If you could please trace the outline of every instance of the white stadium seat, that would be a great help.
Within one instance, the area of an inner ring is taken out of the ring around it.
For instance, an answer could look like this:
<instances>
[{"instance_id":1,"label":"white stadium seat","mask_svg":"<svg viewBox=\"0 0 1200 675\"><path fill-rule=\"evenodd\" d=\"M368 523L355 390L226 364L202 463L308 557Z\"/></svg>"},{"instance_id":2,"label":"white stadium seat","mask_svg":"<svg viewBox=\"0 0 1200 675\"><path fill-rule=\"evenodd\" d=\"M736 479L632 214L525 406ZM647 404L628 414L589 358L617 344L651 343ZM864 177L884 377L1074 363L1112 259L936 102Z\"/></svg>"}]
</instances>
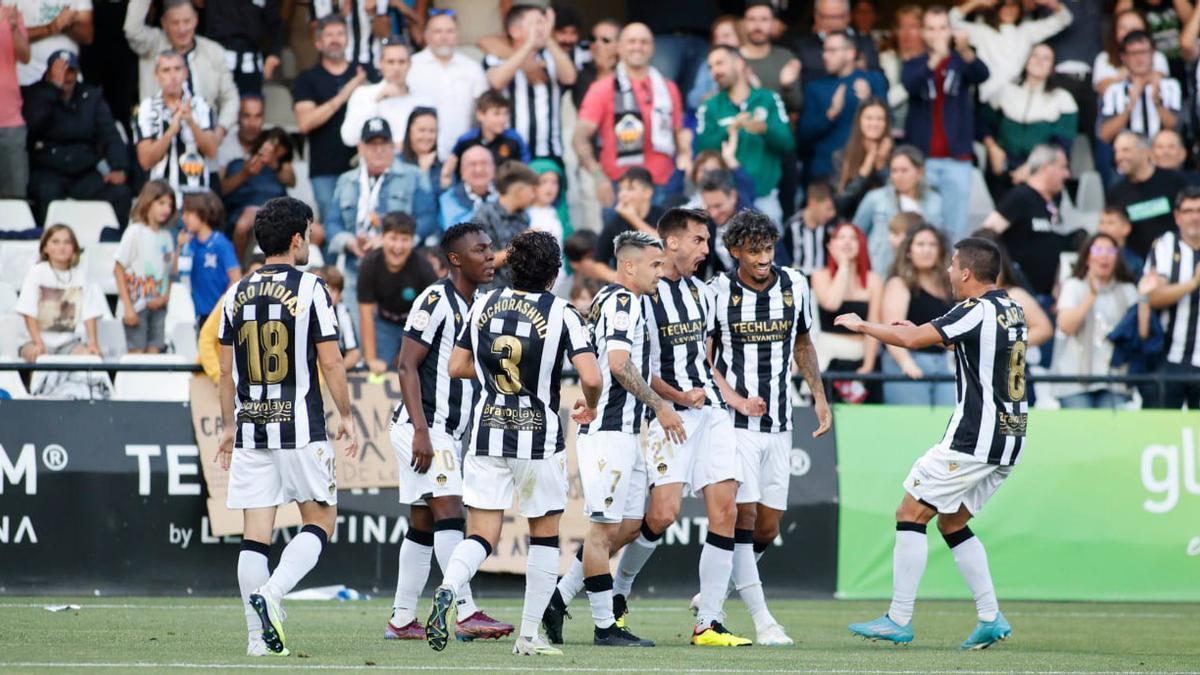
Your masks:
<instances>
[{"instance_id":1,"label":"white stadium seat","mask_svg":"<svg viewBox=\"0 0 1200 675\"><path fill-rule=\"evenodd\" d=\"M196 313L190 290L180 284L172 284L169 295L165 325L169 327L178 323L194 323L196 319Z\"/></svg>"},{"instance_id":2,"label":"white stadium seat","mask_svg":"<svg viewBox=\"0 0 1200 675\"><path fill-rule=\"evenodd\" d=\"M118 295L114 273L115 257L119 244L110 242L97 242L86 247L81 261L88 281L97 284L105 295Z\"/></svg>"},{"instance_id":3,"label":"white stadium seat","mask_svg":"<svg viewBox=\"0 0 1200 675\"><path fill-rule=\"evenodd\" d=\"M0 360L13 360L17 359L22 337L21 325L24 317L12 312L0 314Z\"/></svg>"},{"instance_id":4,"label":"white stadium seat","mask_svg":"<svg viewBox=\"0 0 1200 675\"><path fill-rule=\"evenodd\" d=\"M309 175L309 167L308 158L304 159L294 156L292 165L296 181L294 186L287 189L288 196L301 200L313 208L315 215L317 207Z\"/></svg>"},{"instance_id":5,"label":"white stadium seat","mask_svg":"<svg viewBox=\"0 0 1200 675\"><path fill-rule=\"evenodd\" d=\"M198 354L197 338L193 322L183 322L167 325L167 341L172 347L174 353L189 362L195 362Z\"/></svg>"},{"instance_id":6,"label":"white stadium seat","mask_svg":"<svg viewBox=\"0 0 1200 675\"><path fill-rule=\"evenodd\" d=\"M97 322L97 335L102 355L106 361L116 360L128 352L123 321L119 318L103 318Z\"/></svg>"},{"instance_id":7,"label":"white stadium seat","mask_svg":"<svg viewBox=\"0 0 1200 675\"><path fill-rule=\"evenodd\" d=\"M38 357L37 363L46 364L97 364L102 363L102 357L90 354L74 355L65 355L45 354ZM30 390L31 395L36 395L45 379L62 371L34 371L31 381ZM110 392L113 384L105 371L91 371L88 379L92 382L107 387Z\"/></svg>"},{"instance_id":8,"label":"white stadium seat","mask_svg":"<svg viewBox=\"0 0 1200 675\"><path fill-rule=\"evenodd\" d=\"M72 228L81 246L86 247L99 243L102 230L107 227L119 229L119 223L110 203L103 201L57 200L48 205L46 224L66 224Z\"/></svg>"},{"instance_id":9,"label":"white stadium seat","mask_svg":"<svg viewBox=\"0 0 1200 675\"><path fill-rule=\"evenodd\" d=\"M293 96L287 87L280 84L268 83L263 85L264 113L264 127L279 127L290 133L294 133L298 131L293 108Z\"/></svg>"},{"instance_id":10,"label":"white stadium seat","mask_svg":"<svg viewBox=\"0 0 1200 675\"><path fill-rule=\"evenodd\" d=\"M1077 207L1081 212L1098 213L1105 207L1105 192L1100 174L1095 171L1088 171L1079 174L1079 183L1077 193Z\"/></svg>"},{"instance_id":11,"label":"white stadium seat","mask_svg":"<svg viewBox=\"0 0 1200 675\"><path fill-rule=\"evenodd\" d=\"M979 228L994 209L994 204L982 172L977 168L972 169L970 190L968 199L969 203L968 210L968 231L973 231Z\"/></svg>"},{"instance_id":12,"label":"white stadium seat","mask_svg":"<svg viewBox=\"0 0 1200 675\"><path fill-rule=\"evenodd\" d=\"M0 281L0 316L13 310L18 298L18 290L16 286L6 281Z\"/></svg>"},{"instance_id":13,"label":"white stadium seat","mask_svg":"<svg viewBox=\"0 0 1200 675\"><path fill-rule=\"evenodd\" d=\"M25 278L38 260L38 240L10 240L8 241L0 241L0 281L8 282L19 289L23 284Z\"/></svg>"},{"instance_id":14,"label":"white stadium seat","mask_svg":"<svg viewBox=\"0 0 1200 675\"><path fill-rule=\"evenodd\" d=\"M185 372L118 372L115 379L114 400L137 401L187 401L189 397L191 373ZM190 362L178 354L126 354L120 358L120 364L186 365Z\"/></svg>"},{"instance_id":15,"label":"white stadium seat","mask_svg":"<svg viewBox=\"0 0 1200 675\"><path fill-rule=\"evenodd\" d=\"M36 228L37 226L33 213L28 204L22 200L7 200L0 200L0 231L21 231Z\"/></svg>"}]
</instances>

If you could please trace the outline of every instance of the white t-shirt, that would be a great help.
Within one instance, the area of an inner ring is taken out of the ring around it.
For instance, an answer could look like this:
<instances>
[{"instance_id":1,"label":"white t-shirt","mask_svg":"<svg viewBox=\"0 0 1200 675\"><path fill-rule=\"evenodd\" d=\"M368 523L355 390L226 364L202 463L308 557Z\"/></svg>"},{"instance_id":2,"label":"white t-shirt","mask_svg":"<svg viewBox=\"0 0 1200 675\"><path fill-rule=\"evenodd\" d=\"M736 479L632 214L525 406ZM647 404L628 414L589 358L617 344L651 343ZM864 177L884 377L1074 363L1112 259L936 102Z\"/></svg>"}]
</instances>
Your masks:
<instances>
[{"instance_id":1,"label":"white t-shirt","mask_svg":"<svg viewBox=\"0 0 1200 675\"><path fill-rule=\"evenodd\" d=\"M450 154L458 138L474 126L475 99L488 89L485 73L480 63L459 52L455 53L448 64L444 65L428 50L422 50L412 56L412 65L407 77L407 83L415 95L433 101L438 113L438 158L444 162Z\"/></svg>"},{"instance_id":2,"label":"white t-shirt","mask_svg":"<svg viewBox=\"0 0 1200 675\"><path fill-rule=\"evenodd\" d=\"M121 240L114 260L124 267L133 310L138 313L145 308L148 299L166 295L169 285L170 265L174 243L168 231L161 228L156 231L141 223L130 223Z\"/></svg>"},{"instance_id":3,"label":"white t-shirt","mask_svg":"<svg viewBox=\"0 0 1200 675\"><path fill-rule=\"evenodd\" d=\"M49 55L62 48L78 55L80 47L66 34L57 34L30 43L30 58L28 63L17 63L18 79L21 86L27 86L41 80L45 72ZM15 4L21 11L26 27L35 27L49 24L65 9L69 7L79 12L93 12L92 0L16 0L16 2L5 2L0 4Z\"/></svg>"},{"instance_id":4,"label":"white t-shirt","mask_svg":"<svg viewBox=\"0 0 1200 675\"><path fill-rule=\"evenodd\" d=\"M98 286L87 281L84 272L79 265L66 272L55 270L50 263L43 261L34 266L25 279L15 309L16 313L35 319L40 330L43 343L52 352L75 339L87 340L85 321L102 317L105 313L105 300ZM30 339L22 320L21 329L24 343Z\"/></svg>"},{"instance_id":5,"label":"white t-shirt","mask_svg":"<svg viewBox=\"0 0 1200 675\"><path fill-rule=\"evenodd\" d=\"M1067 335L1060 329L1056 330L1052 373L1067 375L1107 375L1114 371L1111 367L1113 347L1107 336L1117 325L1131 306L1137 302L1137 290L1131 282L1114 282L1100 291L1084 323L1074 335ZM1070 277L1062 283L1057 303L1059 311L1081 306L1089 291L1087 280ZM1087 384L1061 383L1052 386L1055 397L1062 397L1087 391L1120 388L1100 383Z\"/></svg>"},{"instance_id":6,"label":"white t-shirt","mask_svg":"<svg viewBox=\"0 0 1200 675\"><path fill-rule=\"evenodd\" d=\"M410 89L408 95L391 97L381 100L377 100L379 93L386 83L382 81L376 84L360 86L351 96L347 103L345 115L341 130L341 137L345 145L353 147L358 144L364 124L373 117L383 117L390 127L393 142L398 152L405 136L408 119L413 109L419 106L433 107L433 103L424 97L416 94Z\"/></svg>"}]
</instances>

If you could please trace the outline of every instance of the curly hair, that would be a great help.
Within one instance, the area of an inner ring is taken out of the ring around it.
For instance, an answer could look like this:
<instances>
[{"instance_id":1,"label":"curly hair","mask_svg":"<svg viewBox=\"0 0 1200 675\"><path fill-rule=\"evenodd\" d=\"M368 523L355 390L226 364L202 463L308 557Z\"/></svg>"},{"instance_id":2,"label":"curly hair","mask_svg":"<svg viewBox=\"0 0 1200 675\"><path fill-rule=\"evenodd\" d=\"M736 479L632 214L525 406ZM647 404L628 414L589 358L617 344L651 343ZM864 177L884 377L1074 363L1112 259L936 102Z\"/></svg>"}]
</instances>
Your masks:
<instances>
[{"instance_id":1,"label":"curly hair","mask_svg":"<svg viewBox=\"0 0 1200 675\"><path fill-rule=\"evenodd\" d=\"M556 239L549 233L532 230L527 230L514 237L509 243L507 261L511 271L512 285L515 290L530 292L545 292L556 278L562 263L562 254Z\"/></svg>"},{"instance_id":2,"label":"curly hair","mask_svg":"<svg viewBox=\"0 0 1200 675\"><path fill-rule=\"evenodd\" d=\"M289 197L278 197L267 201L258 211L254 220L254 232L257 242L267 257L287 253L295 234L305 238L309 224L313 221L313 210L302 201Z\"/></svg>"},{"instance_id":3,"label":"curly hair","mask_svg":"<svg viewBox=\"0 0 1200 675\"><path fill-rule=\"evenodd\" d=\"M770 217L755 209L743 209L732 216L726 225L723 241L727 248L740 248L744 247L759 248L766 246L773 246L780 236L778 227Z\"/></svg>"}]
</instances>

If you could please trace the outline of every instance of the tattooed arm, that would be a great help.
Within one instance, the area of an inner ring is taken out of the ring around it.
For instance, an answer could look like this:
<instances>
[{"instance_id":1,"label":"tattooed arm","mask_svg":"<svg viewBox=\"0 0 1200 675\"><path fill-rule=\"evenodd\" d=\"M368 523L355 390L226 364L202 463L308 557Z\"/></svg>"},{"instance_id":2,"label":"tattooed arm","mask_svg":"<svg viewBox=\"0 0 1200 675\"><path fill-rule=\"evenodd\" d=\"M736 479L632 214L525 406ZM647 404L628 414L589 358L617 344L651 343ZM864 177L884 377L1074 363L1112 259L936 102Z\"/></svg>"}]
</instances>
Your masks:
<instances>
[{"instance_id":1,"label":"tattooed arm","mask_svg":"<svg viewBox=\"0 0 1200 675\"><path fill-rule=\"evenodd\" d=\"M815 412L817 416L819 425L812 435L816 437L825 434L832 426L832 414L826 398L818 362L817 354L809 333L802 333L797 335L794 345L793 357L812 393Z\"/></svg>"},{"instance_id":2,"label":"tattooed arm","mask_svg":"<svg viewBox=\"0 0 1200 675\"><path fill-rule=\"evenodd\" d=\"M655 392L647 381L642 377L627 351L617 351L608 352L608 361L612 377L633 396L655 411L656 417L668 437L674 442L681 443L686 439L686 433L682 419L670 402L666 401Z\"/></svg>"}]
</instances>

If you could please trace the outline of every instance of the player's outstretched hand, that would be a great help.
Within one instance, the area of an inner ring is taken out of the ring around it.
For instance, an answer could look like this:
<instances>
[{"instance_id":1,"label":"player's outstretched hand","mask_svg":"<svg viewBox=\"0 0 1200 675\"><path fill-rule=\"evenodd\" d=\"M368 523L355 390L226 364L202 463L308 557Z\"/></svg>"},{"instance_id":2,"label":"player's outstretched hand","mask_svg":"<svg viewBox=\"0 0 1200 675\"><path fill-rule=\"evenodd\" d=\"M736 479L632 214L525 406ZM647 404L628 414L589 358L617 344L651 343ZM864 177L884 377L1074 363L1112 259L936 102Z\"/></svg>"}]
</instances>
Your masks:
<instances>
[{"instance_id":1,"label":"player's outstretched hand","mask_svg":"<svg viewBox=\"0 0 1200 675\"><path fill-rule=\"evenodd\" d=\"M664 432L669 440L676 445L682 445L686 440L686 430L682 418L674 409L671 403L664 401L655 412L658 420Z\"/></svg>"},{"instance_id":2,"label":"player's outstretched hand","mask_svg":"<svg viewBox=\"0 0 1200 675\"><path fill-rule=\"evenodd\" d=\"M355 429L353 423L353 416L347 417L340 417L336 439L340 441L344 439L348 442L345 448L345 456L352 458L357 456L358 447Z\"/></svg>"},{"instance_id":3,"label":"player's outstretched hand","mask_svg":"<svg viewBox=\"0 0 1200 675\"><path fill-rule=\"evenodd\" d=\"M826 433L831 429L832 423L832 415L830 407L827 401L823 398L814 402L814 411L818 420L818 428L812 432L812 437L816 438Z\"/></svg>"},{"instance_id":4,"label":"player's outstretched hand","mask_svg":"<svg viewBox=\"0 0 1200 675\"><path fill-rule=\"evenodd\" d=\"M216 461L220 466L222 470L228 470L230 465L235 437L234 427L230 426L223 429L219 442Z\"/></svg>"},{"instance_id":5,"label":"player's outstretched hand","mask_svg":"<svg viewBox=\"0 0 1200 675\"><path fill-rule=\"evenodd\" d=\"M698 409L703 408L707 401L707 396L703 388L693 388L683 393L684 398L688 407Z\"/></svg>"},{"instance_id":6,"label":"player's outstretched hand","mask_svg":"<svg viewBox=\"0 0 1200 675\"><path fill-rule=\"evenodd\" d=\"M579 425L588 424L597 418L597 412L595 408L589 407L585 399L581 398L576 402L570 418Z\"/></svg>"},{"instance_id":7,"label":"player's outstretched hand","mask_svg":"<svg viewBox=\"0 0 1200 675\"><path fill-rule=\"evenodd\" d=\"M865 323L856 313L848 313L840 315L835 318L834 325L843 327L853 332L861 332L862 325Z\"/></svg>"},{"instance_id":8,"label":"player's outstretched hand","mask_svg":"<svg viewBox=\"0 0 1200 675\"><path fill-rule=\"evenodd\" d=\"M412 468L420 474L425 474L431 466L433 451L428 428L414 431L412 446L412 458L410 464Z\"/></svg>"}]
</instances>

